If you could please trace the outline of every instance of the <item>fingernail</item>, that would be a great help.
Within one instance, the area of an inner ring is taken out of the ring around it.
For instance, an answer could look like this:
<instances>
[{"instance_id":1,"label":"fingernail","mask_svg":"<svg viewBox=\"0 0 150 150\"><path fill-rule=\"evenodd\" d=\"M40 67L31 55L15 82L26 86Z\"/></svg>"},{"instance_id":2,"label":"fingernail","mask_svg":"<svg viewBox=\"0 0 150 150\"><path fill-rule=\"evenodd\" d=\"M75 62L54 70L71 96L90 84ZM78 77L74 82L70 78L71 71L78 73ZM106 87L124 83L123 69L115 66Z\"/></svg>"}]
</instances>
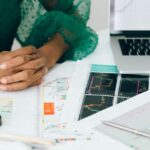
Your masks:
<instances>
[{"instance_id":1,"label":"fingernail","mask_svg":"<svg viewBox=\"0 0 150 150\"><path fill-rule=\"evenodd\" d=\"M0 69L6 69L7 67L7 65L5 64L1 64L0 67Z\"/></svg>"},{"instance_id":2,"label":"fingernail","mask_svg":"<svg viewBox=\"0 0 150 150\"><path fill-rule=\"evenodd\" d=\"M4 78L0 80L2 82L0 83L6 84L7 83L7 79L4 79Z\"/></svg>"},{"instance_id":3,"label":"fingernail","mask_svg":"<svg viewBox=\"0 0 150 150\"><path fill-rule=\"evenodd\" d=\"M48 70L48 68L45 68L45 74L47 74Z\"/></svg>"},{"instance_id":4,"label":"fingernail","mask_svg":"<svg viewBox=\"0 0 150 150\"><path fill-rule=\"evenodd\" d=\"M2 90L6 91L7 89L7 87L5 86L0 86L0 90Z\"/></svg>"}]
</instances>

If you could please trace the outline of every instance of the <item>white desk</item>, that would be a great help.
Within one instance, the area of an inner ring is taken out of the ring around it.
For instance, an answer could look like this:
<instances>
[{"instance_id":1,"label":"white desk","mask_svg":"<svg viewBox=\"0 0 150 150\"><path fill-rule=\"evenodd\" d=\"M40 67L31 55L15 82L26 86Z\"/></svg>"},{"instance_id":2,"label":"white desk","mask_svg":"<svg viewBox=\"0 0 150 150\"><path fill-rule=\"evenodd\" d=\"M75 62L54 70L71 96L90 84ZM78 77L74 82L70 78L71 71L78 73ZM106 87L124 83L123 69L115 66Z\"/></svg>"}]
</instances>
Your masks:
<instances>
[{"instance_id":1,"label":"white desk","mask_svg":"<svg viewBox=\"0 0 150 150\"><path fill-rule=\"evenodd\" d=\"M82 60L83 61L89 63L106 64L114 64L114 62L110 46L109 41L109 37L108 30L104 30L104 31L99 32L99 43L95 51L91 54ZM32 128L30 128L30 124L28 124L28 121L31 121L30 117L28 118L24 116L21 117L23 118L19 117L25 113L25 112L22 111L28 111L28 109L32 110L30 109L32 108L27 108L26 109L27 105L24 110L17 112L15 109L15 114L20 112L21 115L19 116L18 114L18 120L15 119L15 123L13 123L13 127L12 127L7 131L10 132L12 131L12 133L17 132L17 134L32 135L36 135L36 129L32 130ZM27 101L29 102L30 99L34 99L34 93L33 95L34 89L35 88L32 88L25 90L22 92L17 92L18 96L16 98L18 102L20 100L19 97L23 97L25 95L29 95ZM76 62L69 61L64 69L66 69L70 71L70 75L72 74L73 70L74 67L75 69ZM15 40L13 45L12 50L18 49L20 46L20 44ZM25 127L28 131L29 132L23 131ZM7 95L11 95L11 91L10 93L9 91ZM19 103L24 103L24 105L25 105L24 101L23 101ZM32 124L34 123L32 120ZM26 127L22 126L25 125ZM26 120L26 123L25 121L23 120ZM17 130L15 129L16 127L17 129ZM2 94L3 96L3 91ZM1 91L0 93L1 95ZM24 124L23 122L24 121Z\"/></svg>"},{"instance_id":2,"label":"white desk","mask_svg":"<svg viewBox=\"0 0 150 150\"><path fill-rule=\"evenodd\" d=\"M86 58L83 59L84 62L90 63L94 64L92 63L99 64L114 64L114 61L110 46L109 41L109 37L108 30L104 30L104 31L99 32L99 44L95 51L90 55ZM31 132L32 128L30 128L30 130L28 126L21 126L21 124L18 119L18 122L14 124L18 126L16 126L16 129L11 132L17 131L16 132L16 134L31 135L35 136L35 128L33 132ZM74 67L76 63L77 62L70 62L69 60L68 65L68 69L70 70L70 74L71 74ZM15 41L13 47L13 49L19 48L21 46L16 42L18 41ZM30 88L29 90L25 90L24 93L25 95L29 92L30 95L32 92ZM27 127L28 127L28 134L26 130L25 131L25 132L22 130L26 128ZM25 117L24 119L22 115L22 121L26 119ZM21 94L22 96L24 95L22 94ZM20 125L17 125L18 123ZM13 128L15 127L14 125ZM26 121L28 121L27 119Z\"/></svg>"}]
</instances>

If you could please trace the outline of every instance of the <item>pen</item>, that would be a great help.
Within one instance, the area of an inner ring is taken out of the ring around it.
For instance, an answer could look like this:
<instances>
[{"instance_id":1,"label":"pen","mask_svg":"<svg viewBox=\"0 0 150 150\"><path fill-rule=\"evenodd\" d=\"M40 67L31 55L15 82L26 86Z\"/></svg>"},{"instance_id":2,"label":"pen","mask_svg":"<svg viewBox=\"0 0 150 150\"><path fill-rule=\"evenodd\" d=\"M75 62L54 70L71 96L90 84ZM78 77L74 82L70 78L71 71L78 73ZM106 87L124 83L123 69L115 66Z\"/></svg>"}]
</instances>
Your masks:
<instances>
[{"instance_id":1,"label":"pen","mask_svg":"<svg viewBox=\"0 0 150 150\"><path fill-rule=\"evenodd\" d=\"M108 126L114 127L114 128L122 130L128 132L141 136L148 138L150 138L150 134L147 133L139 130L124 126L116 123L107 121L103 121L103 125L104 124Z\"/></svg>"},{"instance_id":2,"label":"pen","mask_svg":"<svg viewBox=\"0 0 150 150\"><path fill-rule=\"evenodd\" d=\"M36 145L45 145L46 146L55 144L51 141L45 140L41 138L31 137L29 137L17 135L4 133L1 132L0 135L0 139L2 140L15 141L19 141L27 144Z\"/></svg>"}]
</instances>

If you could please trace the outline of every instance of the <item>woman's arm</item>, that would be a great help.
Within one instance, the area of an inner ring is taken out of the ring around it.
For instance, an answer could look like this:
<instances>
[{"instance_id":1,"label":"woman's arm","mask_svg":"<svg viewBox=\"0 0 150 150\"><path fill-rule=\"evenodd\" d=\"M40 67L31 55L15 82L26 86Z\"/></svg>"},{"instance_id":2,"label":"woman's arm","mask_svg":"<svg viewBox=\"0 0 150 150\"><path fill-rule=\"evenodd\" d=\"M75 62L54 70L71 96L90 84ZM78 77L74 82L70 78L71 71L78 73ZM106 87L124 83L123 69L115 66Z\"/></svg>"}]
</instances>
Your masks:
<instances>
[{"instance_id":1,"label":"woman's arm","mask_svg":"<svg viewBox=\"0 0 150 150\"><path fill-rule=\"evenodd\" d=\"M56 64L56 63L69 48L69 45L66 43L65 42L61 35L59 34L55 34L52 39L51 39L45 44L39 48L40 51L42 55L46 58L47 62L47 67L49 68Z\"/></svg>"},{"instance_id":2,"label":"woman's arm","mask_svg":"<svg viewBox=\"0 0 150 150\"><path fill-rule=\"evenodd\" d=\"M12 52L5 52L0 54L0 82L0 90L13 91L20 90L24 89L28 87L37 85L41 83L43 77L47 71L47 68L50 68L54 66L59 59L65 52L69 47L69 45L65 43L63 39L60 34L55 34L55 36L45 44L41 47L37 49L31 46L26 47Z\"/></svg>"},{"instance_id":3,"label":"woman's arm","mask_svg":"<svg viewBox=\"0 0 150 150\"><path fill-rule=\"evenodd\" d=\"M41 2L47 10L52 11L50 10L55 10L62 11L69 15L76 17L76 18L85 22L87 22L89 18L90 14L90 10L91 0L40 0Z\"/></svg>"},{"instance_id":4,"label":"woman's arm","mask_svg":"<svg viewBox=\"0 0 150 150\"><path fill-rule=\"evenodd\" d=\"M90 13L90 0L40 0L41 2L47 10L51 11L55 10L63 12L69 16L75 17L76 18L80 21L81 21L85 23L88 21ZM61 33L55 33L54 37L50 40L44 45L39 48L43 54L43 55L47 57L47 60L49 60L48 64L51 66L55 64L63 55L69 48L69 44L66 44L68 43L63 40L65 40ZM71 34L75 36L76 33L71 31L71 33L69 27L67 32L67 30L65 26L64 25L65 30L66 30L63 35L66 33L68 37L72 38L71 37ZM62 19L62 23L63 25L63 21ZM57 18L57 15L56 16Z\"/></svg>"},{"instance_id":5,"label":"woman's arm","mask_svg":"<svg viewBox=\"0 0 150 150\"><path fill-rule=\"evenodd\" d=\"M97 44L98 40L97 36L90 28L86 27L86 22L89 16L90 0L75 0L73 4L73 0L57 0L57 4L56 1L53 4L51 3L50 11L42 15L37 19L32 28L33 28L31 32L29 37L23 42L22 40L22 45L25 46L30 45L34 45L36 50L37 55L22 55L4 63L3 65L8 67L3 68L4 71L13 66L17 66L15 67L16 73L11 74L7 76L0 78L0 90L6 90L11 91L25 89L25 88L39 84L41 82L44 75L47 71L47 68L51 67L59 60L63 61L68 59L75 60L81 59L91 53L95 48ZM26 50L26 48L23 48L20 50L23 54Z\"/></svg>"}]
</instances>

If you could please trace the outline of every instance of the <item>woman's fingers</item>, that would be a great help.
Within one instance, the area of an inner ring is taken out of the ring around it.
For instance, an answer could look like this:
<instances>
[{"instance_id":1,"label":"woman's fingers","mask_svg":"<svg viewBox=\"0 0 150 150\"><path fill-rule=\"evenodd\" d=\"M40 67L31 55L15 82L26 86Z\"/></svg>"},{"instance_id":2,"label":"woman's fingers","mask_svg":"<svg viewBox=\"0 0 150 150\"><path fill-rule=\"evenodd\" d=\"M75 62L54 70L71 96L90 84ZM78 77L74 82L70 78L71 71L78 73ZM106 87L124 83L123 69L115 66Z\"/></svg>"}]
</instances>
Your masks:
<instances>
[{"instance_id":1,"label":"woman's fingers","mask_svg":"<svg viewBox=\"0 0 150 150\"><path fill-rule=\"evenodd\" d=\"M43 67L46 67L47 63L47 61L45 57L41 57L41 58L36 59L29 62L23 65L22 64L19 68L18 66L18 69L26 70L24 69L33 69L37 70Z\"/></svg>"},{"instance_id":2,"label":"woman's fingers","mask_svg":"<svg viewBox=\"0 0 150 150\"><path fill-rule=\"evenodd\" d=\"M29 47L22 48L13 52L5 52L2 54L6 57L1 61L0 62L0 90L9 91L13 91L22 90L27 88L31 86L39 85L42 81L43 76L47 73L48 69L47 68L47 60L46 58L41 56L40 52L35 48L31 46L27 46ZM0 59L1 57L2 55L0 55ZM7 71L10 70L9 72Z\"/></svg>"},{"instance_id":3,"label":"woman's fingers","mask_svg":"<svg viewBox=\"0 0 150 150\"><path fill-rule=\"evenodd\" d=\"M38 80L42 78L43 78L43 77L48 71L48 69L46 68L44 68L40 70L33 74L33 75L28 81L32 83L33 83Z\"/></svg>"},{"instance_id":4,"label":"woman's fingers","mask_svg":"<svg viewBox=\"0 0 150 150\"><path fill-rule=\"evenodd\" d=\"M31 87L40 85L43 81L43 79L40 79L36 81L31 85Z\"/></svg>"},{"instance_id":5,"label":"woman's fingers","mask_svg":"<svg viewBox=\"0 0 150 150\"><path fill-rule=\"evenodd\" d=\"M29 87L28 83L25 81L24 82L20 82L11 84L4 85L0 85L0 90L7 91L13 91L22 90Z\"/></svg>"},{"instance_id":6,"label":"woman's fingers","mask_svg":"<svg viewBox=\"0 0 150 150\"><path fill-rule=\"evenodd\" d=\"M7 69L19 66L26 63L35 59L38 59L40 56L38 53L36 54L28 55L24 55L15 57L10 60L5 62L0 65L0 69Z\"/></svg>"},{"instance_id":7,"label":"woman's fingers","mask_svg":"<svg viewBox=\"0 0 150 150\"><path fill-rule=\"evenodd\" d=\"M17 82L12 83L8 84L0 84L0 90L7 91L13 91L22 90L27 88L31 86L39 84L40 81L47 72L47 69L45 68L42 69L36 72L32 75L26 74L27 76L22 75L24 74L24 72L20 72L23 74L20 74L14 75L12 79L10 76L9 79L10 77L12 82L12 80L18 80L16 78L17 76L18 78L18 75L21 80ZM27 78L26 80L22 80L22 79L26 78ZM14 77L15 75L15 79L14 78ZM10 79L8 80L10 81Z\"/></svg>"},{"instance_id":8,"label":"woman's fingers","mask_svg":"<svg viewBox=\"0 0 150 150\"><path fill-rule=\"evenodd\" d=\"M24 70L26 71L19 72L15 74L7 76L4 77L0 79L0 83L4 84L8 84L22 81L26 81L27 80L33 75L34 71L32 70Z\"/></svg>"},{"instance_id":9,"label":"woman's fingers","mask_svg":"<svg viewBox=\"0 0 150 150\"><path fill-rule=\"evenodd\" d=\"M10 60L15 57L25 55L30 55L38 52L38 50L33 46L26 46L28 47L24 47L17 50L10 52L6 52L8 51L1 52L0 57L0 65L5 62Z\"/></svg>"},{"instance_id":10,"label":"woman's fingers","mask_svg":"<svg viewBox=\"0 0 150 150\"><path fill-rule=\"evenodd\" d=\"M15 73L18 72L16 69L7 69L5 70L0 70L0 78L2 78L2 77L10 75Z\"/></svg>"},{"instance_id":11,"label":"woman's fingers","mask_svg":"<svg viewBox=\"0 0 150 150\"><path fill-rule=\"evenodd\" d=\"M33 46L28 46L21 48L11 52L11 56L14 57L20 56L23 55L28 55L33 54L38 52L38 50Z\"/></svg>"}]
</instances>

